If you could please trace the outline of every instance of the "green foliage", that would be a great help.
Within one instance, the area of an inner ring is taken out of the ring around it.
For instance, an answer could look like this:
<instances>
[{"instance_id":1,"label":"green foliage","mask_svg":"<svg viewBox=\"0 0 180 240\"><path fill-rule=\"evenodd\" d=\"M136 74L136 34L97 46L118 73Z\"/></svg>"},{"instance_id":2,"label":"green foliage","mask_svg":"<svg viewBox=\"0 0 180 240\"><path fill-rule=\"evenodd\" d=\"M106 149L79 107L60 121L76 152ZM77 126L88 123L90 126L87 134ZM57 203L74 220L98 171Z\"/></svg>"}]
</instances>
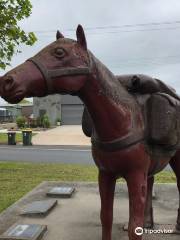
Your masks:
<instances>
[{"instance_id":1,"label":"green foliage","mask_svg":"<svg viewBox=\"0 0 180 240\"><path fill-rule=\"evenodd\" d=\"M59 116L56 120L56 122L61 122L61 118Z\"/></svg>"},{"instance_id":2,"label":"green foliage","mask_svg":"<svg viewBox=\"0 0 180 240\"><path fill-rule=\"evenodd\" d=\"M17 163L4 161L4 162L0 161L0 212L5 209L16 201L23 196L23 195L31 190L43 181L81 181L96 182L98 178L98 169L94 166L83 165L73 164L58 164L50 163L46 164L32 163ZM168 171L164 171L156 175L156 183L176 183L176 178L174 174Z\"/></svg>"},{"instance_id":3,"label":"green foliage","mask_svg":"<svg viewBox=\"0 0 180 240\"><path fill-rule=\"evenodd\" d=\"M42 127L42 117L37 117L36 122L37 127Z\"/></svg>"},{"instance_id":4,"label":"green foliage","mask_svg":"<svg viewBox=\"0 0 180 240\"><path fill-rule=\"evenodd\" d=\"M44 114L46 115L41 116L36 119L36 123L38 127L49 128L50 127L50 123L48 115Z\"/></svg>"},{"instance_id":5,"label":"green foliage","mask_svg":"<svg viewBox=\"0 0 180 240\"><path fill-rule=\"evenodd\" d=\"M40 125L37 124L37 120L35 119L29 119L29 122L28 123L30 128L35 128Z\"/></svg>"},{"instance_id":6,"label":"green foliage","mask_svg":"<svg viewBox=\"0 0 180 240\"><path fill-rule=\"evenodd\" d=\"M26 118L22 116L18 116L16 119L16 121L18 128L24 128L26 124Z\"/></svg>"},{"instance_id":7,"label":"green foliage","mask_svg":"<svg viewBox=\"0 0 180 240\"><path fill-rule=\"evenodd\" d=\"M23 195L31 190L43 181L97 181L97 168L93 166L80 165L74 164L55 164L51 163L47 164L31 163L22 163L4 162L0 162L0 212L9 206L23 196Z\"/></svg>"},{"instance_id":8,"label":"green foliage","mask_svg":"<svg viewBox=\"0 0 180 240\"><path fill-rule=\"evenodd\" d=\"M24 99L20 101L19 104L25 104L32 103L26 99Z\"/></svg>"},{"instance_id":9,"label":"green foliage","mask_svg":"<svg viewBox=\"0 0 180 240\"><path fill-rule=\"evenodd\" d=\"M18 22L30 16L32 8L32 6L29 0L1 0L0 3L0 68L5 69L5 67L10 64L9 63L14 53L19 52L17 48L17 46L21 43L23 43L30 46L34 44L37 39L36 40L35 34L31 32L27 33L18 26Z\"/></svg>"},{"instance_id":10,"label":"green foliage","mask_svg":"<svg viewBox=\"0 0 180 240\"><path fill-rule=\"evenodd\" d=\"M44 114L46 115L43 115L42 120L42 126L45 128L49 128L50 126L50 121L48 115Z\"/></svg>"},{"instance_id":11,"label":"green foliage","mask_svg":"<svg viewBox=\"0 0 180 240\"><path fill-rule=\"evenodd\" d=\"M8 142L8 137L7 133L0 133L0 144L7 144ZM22 133L16 133L16 142L22 142Z\"/></svg>"}]
</instances>

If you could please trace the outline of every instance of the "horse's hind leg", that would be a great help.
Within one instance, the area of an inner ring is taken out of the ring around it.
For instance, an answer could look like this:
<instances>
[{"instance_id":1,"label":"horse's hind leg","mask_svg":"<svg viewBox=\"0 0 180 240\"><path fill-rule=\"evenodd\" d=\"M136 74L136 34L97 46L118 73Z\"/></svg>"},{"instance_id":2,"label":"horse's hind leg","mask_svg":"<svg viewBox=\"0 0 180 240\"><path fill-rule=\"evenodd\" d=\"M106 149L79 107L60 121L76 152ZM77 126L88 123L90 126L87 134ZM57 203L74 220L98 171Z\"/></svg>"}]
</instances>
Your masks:
<instances>
[{"instance_id":1,"label":"horse's hind leg","mask_svg":"<svg viewBox=\"0 0 180 240\"><path fill-rule=\"evenodd\" d=\"M102 226L102 240L111 240L112 225L113 219L113 210L114 194L116 179L111 175L100 170L99 173L99 188L101 200L101 212L100 214Z\"/></svg>"},{"instance_id":2,"label":"horse's hind leg","mask_svg":"<svg viewBox=\"0 0 180 240\"><path fill-rule=\"evenodd\" d=\"M154 224L153 213L152 200L152 196L154 180L154 176L150 177L149 177L147 181L147 192L145 208L144 221L144 227L147 228L153 228Z\"/></svg>"},{"instance_id":3,"label":"horse's hind leg","mask_svg":"<svg viewBox=\"0 0 180 240\"><path fill-rule=\"evenodd\" d=\"M129 225L128 230L129 240L141 240L142 238L142 230L144 223L144 214L146 198L147 186L147 174L141 170L140 172L136 170L126 176L127 186L128 184L129 198L129 214L130 212L129 221ZM140 229L141 227L141 232L137 231L139 227Z\"/></svg>"},{"instance_id":4,"label":"horse's hind leg","mask_svg":"<svg viewBox=\"0 0 180 240\"><path fill-rule=\"evenodd\" d=\"M176 176L177 180L177 185L179 193L179 206L177 219L177 223L176 227L179 231L180 229L180 151L178 151L174 157L170 160L170 165L172 168Z\"/></svg>"}]
</instances>

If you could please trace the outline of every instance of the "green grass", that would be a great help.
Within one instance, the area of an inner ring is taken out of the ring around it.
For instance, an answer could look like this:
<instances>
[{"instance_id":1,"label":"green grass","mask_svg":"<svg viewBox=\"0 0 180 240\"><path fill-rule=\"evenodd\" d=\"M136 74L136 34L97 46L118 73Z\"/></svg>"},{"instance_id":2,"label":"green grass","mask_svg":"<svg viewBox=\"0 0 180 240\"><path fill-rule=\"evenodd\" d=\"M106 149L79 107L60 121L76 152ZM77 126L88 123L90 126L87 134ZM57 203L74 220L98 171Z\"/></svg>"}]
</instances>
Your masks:
<instances>
[{"instance_id":1,"label":"green grass","mask_svg":"<svg viewBox=\"0 0 180 240\"><path fill-rule=\"evenodd\" d=\"M40 183L47 180L53 181L97 181L97 169L94 167L82 166L78 165L58 164L40 164L22 163L0 162L0 212L16 201L33 188Z\"/></svg>"},{"instance_id":2,"label":"green grass","mask_svg":"<svg viewBox=\"0 0 180 240\"><path fill-rule=\"evenodd\" d=\"M5 133L0 133L0 144L7 144L8 142L8 135ZM22 133L16 133L16 142L22 142Z\"/></svg>"},{"instance_id":3,"label":"green grass","mask_svg":"<svg viewBox=\"0 0 180 240\"><path fill-rule=\"evenodd\" d=\"M5 209L16 201L20 198L26 193L33 189L36 186L43 181L97 181L97 174L98 172L96 167L92 166L88 166L64 164L48 164L20 163L4 162L0 162L0 212ZM156 178L156 182L160 183L164 183L166 182L171 183L175 182L175 176L170 172L163 172L158 174Z\"/></svg>"},{"instance_id":4,"label":"green grass","mask_svg":"<svg viewBox=\"0 0 180 240\"><path fill-rule=\"evenodd\" d=\"M7 133L0 133L0 144L8 144L8 137ZM22 139L22 133L16 133L16 143L24 141ZM36 133L33 133L32 136L36 135Z\"/></svg>"}]
</instances>

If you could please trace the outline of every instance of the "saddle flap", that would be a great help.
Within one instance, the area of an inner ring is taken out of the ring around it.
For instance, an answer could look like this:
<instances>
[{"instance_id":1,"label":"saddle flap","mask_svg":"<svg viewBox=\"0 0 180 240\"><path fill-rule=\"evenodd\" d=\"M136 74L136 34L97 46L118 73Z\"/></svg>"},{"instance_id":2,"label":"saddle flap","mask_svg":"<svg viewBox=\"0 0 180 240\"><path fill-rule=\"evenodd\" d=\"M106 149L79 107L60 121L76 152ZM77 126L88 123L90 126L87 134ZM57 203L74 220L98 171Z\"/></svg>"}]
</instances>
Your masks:
<instances>
[{"instance_id":1,"label":"saddle flap","mask_svg":"<svg viewBox=\"0 0 180 240\"><path fill-rule=\"evenodd\" d=\"M180 128L179 130L179 123L178 125L179 118L177 117L178 113L176 107L179 103L172 97L162 94L156 93L158 94L153 94L148 100L146 105L147 109L147 132L149 142L155 144L167 146L175 146L178 142Z\"/></svg>"}]
</instances>

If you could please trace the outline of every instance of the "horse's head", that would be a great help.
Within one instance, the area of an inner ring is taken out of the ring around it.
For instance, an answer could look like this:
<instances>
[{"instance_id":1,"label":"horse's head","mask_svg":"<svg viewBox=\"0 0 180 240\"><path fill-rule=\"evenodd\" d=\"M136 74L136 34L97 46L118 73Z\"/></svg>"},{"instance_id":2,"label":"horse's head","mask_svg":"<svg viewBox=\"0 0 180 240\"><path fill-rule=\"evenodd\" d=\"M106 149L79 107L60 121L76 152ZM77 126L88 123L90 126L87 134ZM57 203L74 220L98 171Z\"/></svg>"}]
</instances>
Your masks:
<instances>
[{"instance_id":1,"label":"horse's head","mask_svg":"<svg viewBox=\"0 0 180 240\"><path fill-rule=\"evenodd\" d=\"M87 80L90 73L90 66L89 53L88 55L86 40L83 28L79 25L76 32L77 37L77 41L65 38L64 38L62 34L58 31L56 36L57 40L43 49L36 55L32 58L28 59L26 62L5 74L0 80L0 88L1 96L7 101L11 103L17 103L25 97L31 97L36 96L40 97L55 93L74 94L78 93L84 85Z\"/></svg>"}]
</instances>

